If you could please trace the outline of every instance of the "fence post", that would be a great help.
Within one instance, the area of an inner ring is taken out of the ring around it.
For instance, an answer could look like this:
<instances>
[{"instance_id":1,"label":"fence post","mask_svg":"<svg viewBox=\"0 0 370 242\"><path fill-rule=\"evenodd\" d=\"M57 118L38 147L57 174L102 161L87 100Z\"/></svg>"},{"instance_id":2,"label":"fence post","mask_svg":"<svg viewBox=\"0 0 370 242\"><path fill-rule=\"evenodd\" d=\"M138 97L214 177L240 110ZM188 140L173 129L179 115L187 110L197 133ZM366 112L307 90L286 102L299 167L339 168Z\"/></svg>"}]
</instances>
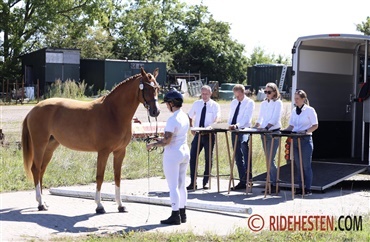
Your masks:
<instances>
[{"instance_id":1,"label":"fence post","mask_svg":"<svg viewBox=\"0 0 370 242\"><path fill-rule=\"evenodd\" d=\"M24 89L24 78L22 78L22 85L21 83L22 87L21 102L22 106L23 105L25 92Z\"/></svg>"},{"instance_id":2,"label":"fence post","mask_svg":"<svg viewBox=\"0 0 370 242\"><path fill-rule=\"evenodd\" d=\"M39 103L39 79L37 79L37 103Z\"/></svg>"},{"instance_id":3,"label":"fence post","mask_svg":"<svg viewBox=\"0 0 370 242\"><path fill-rule=\"evenodd\" d=\"M5 105L5 91L4 93L5 87L5 80L3 80L2 91L2 100Z\"/></svg>"},{"instance_id":4,"label":"fence post","mask_svg":"<svg viewBox=\"0 0 370 242\"><path fill-rule=\"evenodd\" d=\"M16 103L15 103L17 106L18 102L18 83L16 78L15 83L15 97Z\"/></svg>"},{"instance_id":5,"label":"fence post","mask_svg":"<svg viewBox=\"0 0 370 242\"><path fill-rule=\"evenodd\" d=\"M9 103L10 105L11 97L10 98L8 97L9 87L9 80L7 80L7 84L6 97L8 101L9 99Z\"/></svg>"}]
</instances>

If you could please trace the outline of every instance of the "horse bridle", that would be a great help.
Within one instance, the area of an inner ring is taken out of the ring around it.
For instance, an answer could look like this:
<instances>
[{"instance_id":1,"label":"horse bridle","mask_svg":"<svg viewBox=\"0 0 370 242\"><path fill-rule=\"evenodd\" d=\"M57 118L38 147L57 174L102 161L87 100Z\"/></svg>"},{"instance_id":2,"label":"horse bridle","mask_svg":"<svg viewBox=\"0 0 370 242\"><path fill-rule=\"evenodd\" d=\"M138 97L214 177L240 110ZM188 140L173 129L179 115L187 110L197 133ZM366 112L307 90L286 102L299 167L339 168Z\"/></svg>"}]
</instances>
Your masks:
<instances>
[{"instance_id":1,"label":"horse bridle","mask_svg":"<svg viewBox=\"0 0 370 242\"><path fill-rule=\"evenodd\" d=\"M159 99L155 98L152 100L151 100L148 102L145 97L144 90L145 92L144 84L145 84L155 89L159 89L159 87L152 82L150 82L154 84L153 85L148 83L149 82L143 82L143 80L141 77L139 88L140 89L142 93L142 97L144 101L144 107L148 110L150 106L149 104L153 102L157 102L158 100Z\"/></svg>"},{"instance_id":2,"label":"horse bridle","mask_svg":"<svg viewBox=\"0 0 370 242\"><path fill-rule=\"evenodd\" d=\"M151 85L155 83L151 82L151 84L142 81L144 80L141 77L139 88L140 89L142 93L142 97L144 101L144 106L147 110L148 114L147 113L148 118L148 122L149 122L151 126L151 122L149 113L149 109L150 105L149 104L153 102L157 102L159 100L156 98L153 99L148 102L145 98L144 91L145 90L144 85L145 84L155 89L159 89L159 86L155 85ZM155 133L154 136L148 136L144 141L147 143L149 143L159 137L158 132L158 126L157 117L155 117L156 125ZM155 150L158 147L154 147L149 151ZM149 160L148 161L149 163Z\"/></svg>"}]
</instances>

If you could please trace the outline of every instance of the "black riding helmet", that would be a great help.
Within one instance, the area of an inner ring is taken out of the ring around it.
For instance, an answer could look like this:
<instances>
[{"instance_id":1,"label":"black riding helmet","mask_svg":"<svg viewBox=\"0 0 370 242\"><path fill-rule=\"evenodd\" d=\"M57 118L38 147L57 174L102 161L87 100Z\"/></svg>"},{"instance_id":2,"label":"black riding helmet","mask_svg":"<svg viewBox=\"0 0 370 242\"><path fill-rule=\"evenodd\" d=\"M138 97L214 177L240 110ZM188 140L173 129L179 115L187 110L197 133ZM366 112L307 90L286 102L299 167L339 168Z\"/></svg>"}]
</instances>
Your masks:
<instances>
[{"instance_id":1,"label":"black riding helmet","mask_svg":"<svg viewBox=\"0 0 370 242\"><path fill-rule=\"evenodd\" d=\"M164 97L164 101L161 103L172 102L174 106L179 107L181 107L183 102L183 98L182 94L174 89L171 89Z\"/></svg>"}]
</instances>

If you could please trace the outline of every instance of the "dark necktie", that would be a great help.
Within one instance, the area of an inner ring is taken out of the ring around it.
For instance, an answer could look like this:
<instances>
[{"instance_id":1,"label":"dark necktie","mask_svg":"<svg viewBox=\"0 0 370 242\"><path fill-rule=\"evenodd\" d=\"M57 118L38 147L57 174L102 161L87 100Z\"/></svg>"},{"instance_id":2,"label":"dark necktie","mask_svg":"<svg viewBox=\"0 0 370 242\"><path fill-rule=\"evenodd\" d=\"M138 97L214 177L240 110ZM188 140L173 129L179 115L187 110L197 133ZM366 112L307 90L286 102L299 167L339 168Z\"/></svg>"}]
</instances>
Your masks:
<instances>
[{"instance_id":1,"label":"dark necktie","mask_svg":"<svg viewBox=\"0 0 370 242\"><path fill-rule=\"evenodd\" d=\"M302 111L302 109L304 105L303 103L302 107L299 108L297 105L296 110L297 115L300 115Z\"/></svg>"},{"instance_id":2,"label":"dark necktie","mask_svg":"<svg viewBox=\"0 0 370 242\"><path fill-rule=\"evenodd\" d=\"M241 103L242 102L239 102L235 110L234 115L232 119L232 123L231 124L233 125L237 123L237 116L238 116Z\"/></svg>"},{"instance_id":3,"label":"dark necktie","mask_svg":"<svg viewBox=\"0 0 370 242\"><path fill-rule=\"evenodd\" d=\"M199 127L205 127L205 123L206 107L206 103L204 103L204 107L202 108L200 120L199 125Z\"/></svg>"}]
</instances>

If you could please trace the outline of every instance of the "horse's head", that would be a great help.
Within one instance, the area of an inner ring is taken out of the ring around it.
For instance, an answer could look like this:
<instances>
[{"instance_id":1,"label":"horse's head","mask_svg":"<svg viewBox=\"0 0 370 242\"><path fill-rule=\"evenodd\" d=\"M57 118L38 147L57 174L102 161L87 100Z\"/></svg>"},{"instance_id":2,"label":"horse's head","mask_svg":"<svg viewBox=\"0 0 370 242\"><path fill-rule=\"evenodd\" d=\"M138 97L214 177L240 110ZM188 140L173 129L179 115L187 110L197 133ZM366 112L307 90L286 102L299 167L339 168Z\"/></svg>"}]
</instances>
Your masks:
<instances>
[{"instance_id":1,"label":"horse's head","mask_svg":"<svg viewBox=\"0 0 370 242\"><path fill-rule=\"evenodd\" d=\"M154 74L146 73L145 71L142 67L141 69L141 73L142 77L140 83L139 89L141 90L140 100L148 110L151 117L156 117L160 114L160 110L158 106L158 98L159 86L156 80L156 78L158 75L158 68L152 73Z\"/></svg>"}]
</instances>

